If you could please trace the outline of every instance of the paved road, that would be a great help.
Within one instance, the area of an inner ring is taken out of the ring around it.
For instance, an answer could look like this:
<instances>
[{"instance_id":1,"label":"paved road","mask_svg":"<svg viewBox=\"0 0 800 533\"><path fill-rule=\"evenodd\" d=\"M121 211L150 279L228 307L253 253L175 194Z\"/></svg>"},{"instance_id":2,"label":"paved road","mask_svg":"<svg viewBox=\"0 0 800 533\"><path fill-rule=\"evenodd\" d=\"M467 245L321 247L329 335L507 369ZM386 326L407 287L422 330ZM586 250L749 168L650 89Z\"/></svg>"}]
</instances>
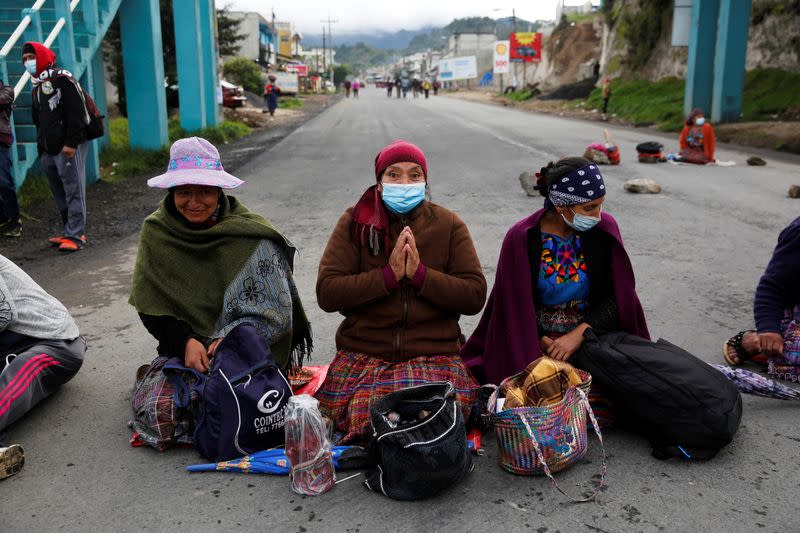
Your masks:
<instances>
[{"instance_id":1,"label":"paved road","mask_svg":"<svg viewBox=\"0 0 800 533\"><path fill-rule=\"evenodd\" d=\"M0 484L0 531L216 530L251 529L282 531L540 531L796 531L795 511L800 468L797 460L800 406L747 398L743 424L735 441L708 464L661 462L651 459L646 441L632 434L609 430L606 442L610 456L608 487L597 504L567 505L544 479L516 477L498 470L492 437L471 478L437 499L413 504L398 503L368 492L357 480L346 481L321 498L302 498L290 492L288 479L220 474L188 475L181 468L200 459L193 451L179 450L162 453L128 447L129 399L135 368L153 358L155 346L126 302L136 247L136 235L105 249L89 248L81 255L25 262L29 272L70 307L91 345L85 367L73 381L10 431L11 440L24 443L29 463L21 474ZM430 100L387 100L382 91L366 90L359 101L343 100L237 171L248 183L239 193L248 206L272 219L299 246L298 287L315 329L315 362L329 361L334 352L333 336L339 317L323 313L316 305L314 286L318 261L335 220L373 181L372 159L379 148L395 138L411 139L427 151L433 200L461 214L472 232L488 281L493 281L499 245L507 228L542 204L521 192L516 175L560 156L580 154L587 143L603 138L601 126L438 97ZM751 322L752 291L782 227L799 214L800 204L784 197L790 182L798 182L797 159L774 160L762 168L744 167L745 152L722 149L718 157L738 162L733 168L636 164L634 144L655 137L649 132L610 128L623 153L623 166L604 169L609 191L606 208L617 217L633 261L652 333L684 346L708 361L718 361L723 338ZM655 177L666 191L658 196L627 195L622 189L623 180L634 177ZM565 487L579 488L598 468L595 446L589 462L558 476ZM477 317L463 318L462 329L471 333Z\"/></svg>"}]
</instances>

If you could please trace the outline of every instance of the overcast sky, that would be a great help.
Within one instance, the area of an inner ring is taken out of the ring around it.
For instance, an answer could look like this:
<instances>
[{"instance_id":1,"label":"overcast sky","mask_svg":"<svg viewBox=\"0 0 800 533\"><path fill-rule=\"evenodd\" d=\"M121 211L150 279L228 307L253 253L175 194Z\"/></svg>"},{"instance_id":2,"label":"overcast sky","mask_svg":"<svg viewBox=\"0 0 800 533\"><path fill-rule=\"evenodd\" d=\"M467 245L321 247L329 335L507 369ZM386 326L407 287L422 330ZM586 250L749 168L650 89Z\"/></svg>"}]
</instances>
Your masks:
<instances>
[{"instance_id":1,"label":"overcast sky","mask_svg":"<svg viewBox=\"0 0 800 533\"><path fill-rule=\"evenodd\" d=\"M341 0L337 2L330 0L215 0L218 7L230 5L233 10L257 11L269 19L274 8L276 20L293 22L301 33L321 33L322 20L329 17L340 22L333 25L334 37L337 31L345 33L378 29L394 30L405 29L416 29L428 25L445 25L453 19L471 16L488 16L494 18L510 16L514 7L517 16L526 20L554 19L558 0L530 0L522 1L500 0ZM579 0L567 0L567 5L584 3Z\"/></svg>"}]
</instances>

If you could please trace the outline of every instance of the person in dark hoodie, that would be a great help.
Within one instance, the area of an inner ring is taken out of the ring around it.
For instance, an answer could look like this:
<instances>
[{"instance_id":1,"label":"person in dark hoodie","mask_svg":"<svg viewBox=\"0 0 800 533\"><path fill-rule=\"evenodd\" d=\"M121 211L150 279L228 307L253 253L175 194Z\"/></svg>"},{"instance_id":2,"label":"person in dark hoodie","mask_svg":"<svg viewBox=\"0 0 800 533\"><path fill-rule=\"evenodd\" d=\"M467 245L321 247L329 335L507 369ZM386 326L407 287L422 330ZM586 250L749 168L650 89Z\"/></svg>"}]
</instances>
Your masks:
<instances>
[{"instance_id":1,"label":"person in dark hoodie","mask_svg":"<svg viewBox=\"0 0 800 533\"><path fill-rule=\"evenodd\" d=\"M13 178L12 169L11 151L13 142L13 135L11 127L11 114L14 98L14 89L9 85L5 85L0 80L0 199L2 203L0 215L0 235L7 237L20 237L22 228L15 182Z\"/></svg>"},{"instance_id":2,"label":"person in dark hoodie","mask_svg":"<svg viewBox=\"0 0 800 533\"><path fill-rule=\"evenodd\" d=\"M56 56L48 47L36 42L28 42L23 45L22 61L33 82L32 105L33 121L37 129L37 140L41 167L47 175L53 196L60 211L64 227L63 234L50 238L50 243L63 252L74 252L80 250L85 243L86 205L85 182L85 162L87 153L86 136L86 127L89 122L89 115L80 85L70 72L56 66Z\"/></svg>"},{"instance_id":3,"label":"person in dark hoodie","mask_svg":"<svg viewBox=\"0 0 800 533\"><path fill-rule=\"evenodd\" d=\"M771 259L756 288L754 302L755 330L744 330L726 341L723 346L723 357L730 366L738 366L749 360L767 364L769 373L772 377L800 382L800 216L786 227L780 234Z\"/></svg>"}]
</instances>

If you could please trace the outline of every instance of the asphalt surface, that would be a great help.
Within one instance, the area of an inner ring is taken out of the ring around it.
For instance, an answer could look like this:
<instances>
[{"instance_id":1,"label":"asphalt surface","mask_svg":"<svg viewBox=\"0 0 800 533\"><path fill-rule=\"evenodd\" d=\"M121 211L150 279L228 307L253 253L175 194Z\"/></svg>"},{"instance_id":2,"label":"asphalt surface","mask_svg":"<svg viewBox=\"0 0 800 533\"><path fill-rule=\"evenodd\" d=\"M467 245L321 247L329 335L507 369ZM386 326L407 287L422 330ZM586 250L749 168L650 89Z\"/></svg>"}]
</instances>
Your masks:
<instances>
[{"instance_id":1,"label":"asphalt surface","mask_svg":"<svg viewBox=\"0 0 800 533\"><path fill-rule=\"evenodd\" d=\"M23 443L28 461L21 474L0 483L0 531L268 530L273 531L563 531L797 531L796 496L800 480L798 457L800 405L747 397L741 429L734 442L708 463L661 462L651 458L647 441L629 432L610 430L604 434L609 457L608 487L594 504L571 505L542 478L517 477L499 470L493 436L485 435L486 456L478 458L470 478L435 499L403 504L367 491L358 478L342 482L331 492L315 499L292 494L287 478L214 473L189 475L182 467L203 460L191 449L162 452L128 446L129 395L137 367L153 358L155 346L127 301L138 236L133 236L68 257L48 255L25 263L30 274L69 306L90 345L84 368L70 383L9 430L9 441ZM382 90L364 90L360 100L342 100L236 171L248 183L237 193L250 208L270 218L301 250L295 276L315 333L314 363L328 362L334 354L334 331L341 318L318 309L314 289L318 261L337 217L373 182L373 158L381 147L397 137L414 141L427 152L433 200L459 213L470 228L489 283L493 282L500 243L508 227L541 206L541 199L525 196L516 176L560 156L581 154L587 143L602 140L602 126L444 98L388 100ZM603 168L609 192L605 208L617 218L632 259L652 335L680 344L707 361L720 361L723 339L752 323L752 293L782 227L800 214L800 203L785 196L791 182L800 182L797 158L768 159L767 167L746 167L746 151L721 147L718 158L738 163L728 168L637 164L633 147L640 141L660 138L647 131L610 128L622 151L623 165ZM599 467L598 448L593 440L587 461L557 476L564 489L580 492ZM665 188L661 195L632 195L622 191L624 179L653 177ZM461 328L469 335L478 317L464 317Z\"/></svg>"}]
</instances>

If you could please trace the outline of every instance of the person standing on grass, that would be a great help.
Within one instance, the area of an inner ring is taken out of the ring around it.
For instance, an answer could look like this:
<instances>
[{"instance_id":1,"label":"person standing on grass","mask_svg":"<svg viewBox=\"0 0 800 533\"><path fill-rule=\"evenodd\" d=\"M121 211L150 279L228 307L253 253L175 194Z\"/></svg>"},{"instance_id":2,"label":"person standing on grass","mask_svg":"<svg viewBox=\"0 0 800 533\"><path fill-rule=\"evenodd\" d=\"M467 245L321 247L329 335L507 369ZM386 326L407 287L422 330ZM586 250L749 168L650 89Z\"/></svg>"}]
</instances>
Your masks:
<instances>
[{"instance_id":1,"label":"person standing on grass","mask_svg":"<svg viewBox=\"0 0 800 533\"><path fill-rule=\"evenodd\" d=\"M606 78L602 89L603 107L602 114L603 112L604 118L607 114L607 109L610 98L612 93L611 92L610 79Z\"/></svg>"},{"instance_id":2,"label":"person standing on grass","mask_svg":"<svg viewBox=\"0 0 800 533\"><path fill-rule=\"evenodd\" d=\"M26 42L22 49L22 60L26 70L30 74L33 86L32 99L32 118L36 127L40 166L47 176L54 199L59 209L64 226L63 233L48 240L62 252L76 252L82 249L86 241L85 233L86 217L85 161L87 156L86 129L90 119L81 87L69 71L56 66L56 55L48 48L39 42Z\"/></svg>"},{"instance_id":3,"label":"person standing on grass","mask_svg":"<svg viewBox=\"0 0 800 533\"><path fill-rule=\"evenodd\" d=\"M20 217L20 213L15 184L12 172L11 148L13 143L13 136L11 126L11 111L13 106L14 96L13 86L5 85L0 79L0 199L2 203L2 212L0 212L0 235L7 237L20 237L22 228Z\"/></svg>"}]
</instances>

